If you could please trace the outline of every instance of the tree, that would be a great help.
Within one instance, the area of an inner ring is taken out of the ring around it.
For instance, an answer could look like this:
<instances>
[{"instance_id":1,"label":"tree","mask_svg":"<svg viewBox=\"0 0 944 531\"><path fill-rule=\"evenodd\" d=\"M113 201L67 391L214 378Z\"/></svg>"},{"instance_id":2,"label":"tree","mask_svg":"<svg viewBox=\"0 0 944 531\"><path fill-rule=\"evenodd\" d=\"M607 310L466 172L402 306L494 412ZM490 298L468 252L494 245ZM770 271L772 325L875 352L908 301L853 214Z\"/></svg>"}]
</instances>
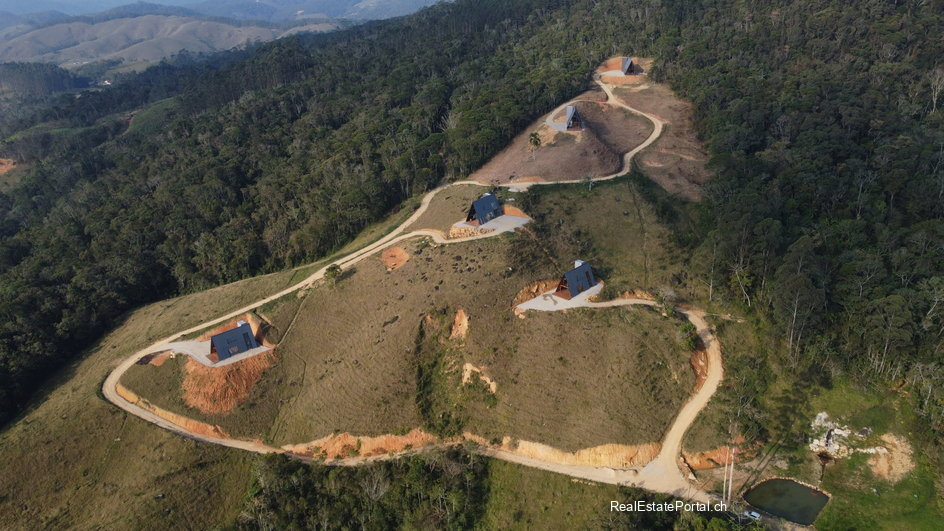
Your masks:
<instances>
[{"instance_id":1,"label":"tree","mask_svg":"<svg viewBox=\"0 0 944 531\"><path fill-rule=\"evenodd\" d=\"M324 277L328 284L332 286L336 285L338 281L342 278L343 272L341 267L337 264L331 264L325 271Z\"/></svg>"}]
</instances>

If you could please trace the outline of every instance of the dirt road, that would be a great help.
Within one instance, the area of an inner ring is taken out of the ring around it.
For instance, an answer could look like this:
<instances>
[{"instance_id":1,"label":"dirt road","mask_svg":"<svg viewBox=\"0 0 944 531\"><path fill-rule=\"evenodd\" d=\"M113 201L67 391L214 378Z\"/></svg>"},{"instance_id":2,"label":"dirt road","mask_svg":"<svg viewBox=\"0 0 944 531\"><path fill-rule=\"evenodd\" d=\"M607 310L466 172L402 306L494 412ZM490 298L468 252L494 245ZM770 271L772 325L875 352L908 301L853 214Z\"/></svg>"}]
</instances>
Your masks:
<instances>
[{"instance_id":1,"label":"dirt road","mask_svg":"<svg viewBox=\"0 0 944 531\"><path fill-rule=\"evenodd\" d=\"M682 407L666 434L658 457L641 469L617 469L602 467L564 465L520 456L488 447L479 447L478 452L484 455L537 468L604 483L636 485L649 490L666 493L696 501L707 501L710 495L699 490L686 480L678 467L683 436L715 392L723 375L720 345L704 319L704 313L697 310L683 310L684 314L696 327L708 350L709 356L707 381ZM323 267L299 283L218 318L189 328L159 341L127 358L112 371L104 382L102 391L106 399L129 413L180 435L209 443L260 453L285 452L259 442L206 436L191 432L122 397L117 390L120 379L127 370L146 355L166 349L166 345L176 339L199 331L242 315L279 298L307 287L323 278L329 266L337 264L343 269L351 266L381 250L404 240L419 237L428 237L440 244L452 244L499 236L499 231L462 238L447 239L437 230L403 231L425 213L434 197L448 186L482 183L463 181L436 188L424 196L418 209L397 228L377 241ZM619 106L653 121L654 128L647 140L623 156L623 167L619 173L593 179L597 181L609 180L629 173L633 156L650 145L662 134L663 122L657 118L627 106L614 98L610 87L596 79L608 96L608 104ZM652 301L637 299L620 299L601 303L585 303L589 307L601 308L630 305L654 305ZM581 180L542 183L508 183L501 186L518 189L541 184L579 184ZM352 465L363 463L363 458L336 463Z\"/></svg>"}]
</instances>

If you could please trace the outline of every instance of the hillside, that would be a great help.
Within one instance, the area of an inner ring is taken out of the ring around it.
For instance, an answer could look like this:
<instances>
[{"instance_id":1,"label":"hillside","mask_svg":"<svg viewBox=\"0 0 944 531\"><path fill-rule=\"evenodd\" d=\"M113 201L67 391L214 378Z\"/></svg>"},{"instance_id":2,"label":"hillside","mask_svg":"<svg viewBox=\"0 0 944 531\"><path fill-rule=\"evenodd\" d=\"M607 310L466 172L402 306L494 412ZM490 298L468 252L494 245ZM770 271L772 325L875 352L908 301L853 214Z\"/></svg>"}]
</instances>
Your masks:
<instances>
[{"instance_id":1,"label":"hillside","mask_svg":"<svg viewBox=\"0 0 944 531\"><path fill-rule=\"evenodd\" d=\"M189 8L204 14L244 20L261 20L274 21L301 20L311 17L327 17L338 19L374 20L406 15L442 0L219 0L202 0L187 6Z\"/></svg>"},{"instance_id":2,"label":"hillside","mask_svg":"<svg viewBox=\"0 0 944 531\"><path fill-rule=\"evenodd\" d=\"M180 16L148 14L134 17L113 19L92 23L81 21L60 23L33 29L25 29L0 41L0 61L49 62L68 68L73 68L97 61L120 60L131 64L146 65L185 50L194 53L211 53L279 38L285 35L307 31L318 32L330 31L339 28L338 23L317 21L287 30L269 27L234 25L223 22Z\"/></svg>"},{"instance_id":3,"label":"hillside","mask_svg":"<svg viewBox=\"0 0 944 531\"><path fill-rule=\"evenodd\" d=\"M238 435L274 438L245 444L293 443L338 432L340 450L357 449L342 429L379 433L424 424L426 430L465 427L503 440L471 440L496 451L511 450L516 438L553 439L562 448L577 449L581 436L536 416L534 403L545 401L582 424L593 443L618 438L639 442L666 425L641 417L605 432L595 403L574 404L535 367L500 352L518 338L544 341L566 323L483 319L484 303L507 310L512 287L552 278L576 253L602 262L617 294L647 288L664 305L705 310L705 325L724 345L724 380L681 444L687 459L714 468L726 460L719 445L738 447L736 494L771 475L798 478L833 495L821 516L825 528L940 528L944 429L944 312L944 119L943 20L940 2L887 3L804 0L779 4L593 0L461 0L424 9L415 15L318 35L306 35L206 58L180 57L101 88L0 104L0 158L6 160L0 205L0 419L4 419L0 455L18 482L0 497L14 518L53 526L76 512L90 528L110 523L97 504L118 488L102 479L118 466L129 503L154 516L164 509L148 485L188 486L187 470L194 466L253 500L251 515L276 514L280 495L245 478L264 478L271 463L252 461L230 475L231 455L160 433L171 465L148 439L157 430L103 403L97 394L110 369L158 336L128 338L131 311L150 325L182 330L240 306L204 301L158 318L165 300L190 294L325 259L358 237L364 245L400 224L428 191L488 169L480 183L515 184L515 205L536 219L527 231L452 254L403 245L387 259L402 268L367 261L307 295L263 310L286 330L282 352L234 417L201 419ZM653 58L642 85L613 88L613 98L651 117L659 137L622 168L630 173L608 185L591 182L588 174L614 171L622 148L646 135L642 124L616 132L604 113L581 107L593 122L585 134L541 135L541 118L592 88L594 68L615 55ZM631 322L631 309L614 310L613 323L579 309L573 321L618 348L643 345L636 329L651 328L658 337L651 352L669 355L670 331L660 320ZM574 376L546 351L523 351L586 395L601 363L616 361L579 333L558 340L581 354ZM187 370L182 359L159 366L134 366L127 376L165 408L189 407L177 392ZM468 350L409 340L437 336L425 319L453 319L462 304L470 310ZM464 370L465 359L499 386L491 399L481 384L468 397L452 385L424 386L431 367L448 369L448 379ZM821 455L815 446L821 412L864 445L849 454ZM232 520L240 504L204 493L219 502L217 514L203 516L180 496L173 507L207 527ZM470 199L456 192L422 220L431 239L448 228L453 210ZM366 309L322 331L317 315L344 305L343 294ZM631 398L677 404L676 388L647 389L626 377ZM487 302L461 297L462 268L494 292ZM100 466L82 451L82 420L97 423L91 455L117 456ZM720 473L692 465L700 490L719 491ZM150 458L142 479L120 466L134 457ZM470 415L451 417L441 406L456 398ZM402 358L379 348L387 328ZM548 195L530 195L528 181L575 181L540 185ZM121 512L122 523L143 528L141 514ZM32 463L61 481L29 476ZM359 388L359 363L375 376ZM349 402L371 413L360 418L343 407ZM476 337L478 320L498 337ZM375 375L386 368L399 379L391 384ZM85 496L70 507L65 488ZM316 409L323 393L333 409ZM410 314L391 311L402 299ZM128 428L135 443L117 441Z\"/></svg>"}]
</instances>

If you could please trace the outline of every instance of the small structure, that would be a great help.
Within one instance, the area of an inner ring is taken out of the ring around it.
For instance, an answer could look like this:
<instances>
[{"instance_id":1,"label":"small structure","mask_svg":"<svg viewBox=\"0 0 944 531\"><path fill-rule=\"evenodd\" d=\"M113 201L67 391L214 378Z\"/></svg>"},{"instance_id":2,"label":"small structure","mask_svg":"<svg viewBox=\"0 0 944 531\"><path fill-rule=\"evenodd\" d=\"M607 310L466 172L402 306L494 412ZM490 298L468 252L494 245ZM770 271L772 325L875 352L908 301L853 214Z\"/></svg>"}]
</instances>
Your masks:
<instances>
[{"instance_id":1,"label":"small structure","mask_svg":"<svg viewBox=\"0 0 944 531\"><path fill-rule=\"evenodd\" d=\"M636 65L632 58L628 57L623 57L621 61L621 70L624 75L632 75L636 73Z\"/></svg>"},{"instance_id":2,"label":"small structure","mask_svg":"<svg viewBox=\"0 0 944 531\"><path fill-rule=\"evenodd\" d=\"M574 265L574 269L567 271L560 280L554 295L560 297L568 299L575 297L581 293L595 286L597 283L589 263L577 260Z\"/></svg>"},{"instance_id":3,"label":"small structure","mask_svg":"<svg viewBox=\"0 0 944 531\"><path fill-rule=\"evenodd\" d=\"M583 122L581 117L575 106L569 104L566 108L566 130L570 131L575 130L582 130L583 126Z\"/></svg>"},{"instance_id":4,"label":"small structure","mask_svg":"<svg viewBox=\"0 0 944 531\"><path fill-rule=\"evenodd\" d=\"M502 209L497 197L490 193L486 193L472 203L466 219L467 223L477 221L478 225L482 225L502 215Z\"/></svg>"},{"instance_id":5,"label":"small structure","mask_svg":"<svg viewBox=\"0 0 944 531\"><path fill-rule=\"evenodd\" d=\"M233 356L260 347L254 335L250 324L244 321L238 321L236 328L215 335L211 337L212 351L216 353L219 361L222 361Z\"/></svg>"}]
</instances>

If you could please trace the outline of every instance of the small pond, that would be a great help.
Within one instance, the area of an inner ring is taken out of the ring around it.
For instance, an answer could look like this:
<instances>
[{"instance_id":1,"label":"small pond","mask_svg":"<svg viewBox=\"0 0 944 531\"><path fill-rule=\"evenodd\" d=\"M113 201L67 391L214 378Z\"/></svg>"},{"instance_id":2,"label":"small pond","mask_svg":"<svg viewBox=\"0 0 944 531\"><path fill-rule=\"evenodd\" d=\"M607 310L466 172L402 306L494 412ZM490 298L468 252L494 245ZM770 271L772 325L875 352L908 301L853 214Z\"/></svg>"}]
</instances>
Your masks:
<instances>
[{"instance_id":1,"label":"small pond","mask_svg":"<svg viewBox=\"0 0 944 531\"><path fill-rule=\"evenodd\" d=\"M753 487L744 494L744 498L749 504L770 514L784 518L792 522L803 525L811 525L816 519L819 513L829 500L829 496L822 492L792 480L784 479L770 479Z\"/></svg>"}]
</instances>

